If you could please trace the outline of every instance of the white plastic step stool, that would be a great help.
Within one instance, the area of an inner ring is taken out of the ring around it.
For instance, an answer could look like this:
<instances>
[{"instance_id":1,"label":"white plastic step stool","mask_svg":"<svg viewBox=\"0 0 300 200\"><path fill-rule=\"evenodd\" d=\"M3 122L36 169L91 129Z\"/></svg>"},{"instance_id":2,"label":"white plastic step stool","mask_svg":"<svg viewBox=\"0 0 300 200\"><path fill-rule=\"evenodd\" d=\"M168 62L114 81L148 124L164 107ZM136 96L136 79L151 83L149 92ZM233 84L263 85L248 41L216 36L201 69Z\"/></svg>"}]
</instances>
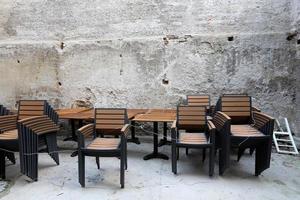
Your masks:
<instances>
[{"instance_id":1,"label":"white plastic step stool","mask_svg":"<svg viewBox=\"0 0 300 200\"><path fill-rule=\"evenodd\" d=\"M279 130L280 131L274 131L273 138L274 143L277 151L278 153L291 154L297 155L299 153L296 146L293 138L292 135L287 118L284 118L285 123L286 127L286 131L283 130L278 120L276 118L276 123Z\"/></svg>"}]
</instances>

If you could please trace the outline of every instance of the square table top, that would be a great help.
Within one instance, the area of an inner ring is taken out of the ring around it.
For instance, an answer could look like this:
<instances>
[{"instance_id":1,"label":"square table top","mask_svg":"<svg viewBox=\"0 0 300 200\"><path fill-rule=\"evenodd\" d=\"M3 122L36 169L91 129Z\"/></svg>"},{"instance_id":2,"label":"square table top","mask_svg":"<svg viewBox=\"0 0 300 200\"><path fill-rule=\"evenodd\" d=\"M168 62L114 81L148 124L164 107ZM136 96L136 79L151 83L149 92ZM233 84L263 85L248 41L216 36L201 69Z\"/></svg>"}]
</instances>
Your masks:
<instances>
[{"instance_id":1,"label":"square table top","mask_svg":"<svg viewBox=\"0 0 300 200\"><path fill-rule=\"evenodd\" d=\"M150 109L145 113L139 114L135 115L135 116L132 120L132 121L147 122L174 122L172 121L176 120L176 110L174 109Z\"/></svg>"}]
</instances>

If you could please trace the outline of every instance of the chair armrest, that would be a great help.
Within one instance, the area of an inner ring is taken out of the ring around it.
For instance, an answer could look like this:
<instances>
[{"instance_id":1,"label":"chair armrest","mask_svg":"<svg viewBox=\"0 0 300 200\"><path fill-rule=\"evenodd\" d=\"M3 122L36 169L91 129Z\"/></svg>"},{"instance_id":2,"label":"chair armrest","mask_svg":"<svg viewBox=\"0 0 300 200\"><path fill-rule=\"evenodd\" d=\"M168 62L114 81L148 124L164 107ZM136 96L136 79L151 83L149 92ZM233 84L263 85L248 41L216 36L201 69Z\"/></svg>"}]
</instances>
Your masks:
<instances>
[{"instance_id":1,"label":"chair armrest","mask_svg":"<svg viewBox=\"0 0 300 200\"><path fill-rule=\"evenodd\" d=\"M0 116L0 133L3 133L1 132L12 130L17 128L17 115L3 115L5 116Z\"/></svg>"},{"instance_id":2,"label":"chair armrest","mask_svg":"<svg viewBox=\"0 0 300 200\"><path fill-rule=\"evenodd\" d=\"M271 135L273 134L274 126L274 118L271 117L261 112L254 111L253 113L254 127L256 128L264 134L267 135Z\"/></svg>"},{"instance_id":3,"label":"chair armrest","mask_svg":"<svg viewBox=\"0 0 300 200\"><path fill-rule=\"evenodd\" d=\"M261 112L261 109L257 108L259 107L252 106L252 111Z\"/></svg>"},{"instance_id":4,"label":"chair armrest","mask_svg":"<svg viewBox=\"0 0 300 200\"><path fill-rule=\"evenodd\" d=\"M174 120L171 127L171 138L172 142L174 142L175 144L177 137L177 129L176 124L177 124L176 120Z\"/></svg>"},{"instance_id":5,"label":"chair armrest","mask_svg":"<svg viewBox=\"0 0 300 200\"><path fill-rule=\"evenodd\" d=\"M36 116L25 118L21 120L18 120L18 123L23 123L21 124L27 125L31 123L32 123L33 120L43 119L49 116L45 115L41 115L43 116Z\"/></svg>"},{"instance_id":6,"label":"chair armrest","mask_svg":"<svg viewBox=\"0 0 300 200\"><path fill-rule=\"evenodd\" d=\"M121 134L125 136L127 138L128 135L130 130L130 125L129 124L125 124L121 130Z\"/></svg>"},{"instance_id":7,"label":"chair armrest","mask_svg":"<svg viewBox=\"0 0 300 200\"><path fill-rule=\"evenodd\" d=\"M42 116L32 117L21 120L18 121L18 125L20 128L22 127L26 128L22 131L26 131L25 132L30 130L33 131L34 134L40 135L48 133L55 132L59 131L59 126L54 123L48 116L44 115Z\"/></svg>"},{"instance_id":8,"label":"chair armrest","mask_svg":"<svg viewBox=\"0 0 300 200\"><path fill-rule=\"evenodd\" d=\"M215 142L215 132L216 128L214 124L211 120L208 120L208 131L209 135L210 143L214 144Z\"/></svg>"},{"instance_id":9,"label":"chair armrest","mask_svg":"<svg viewBox=\"0 0 300 200\"><path fill-rule=\"evenodd\" d=\"M78 134L83 136L85 138L93 134L94 132L94 124L92 123L90 124L88 124L78 129L77 132Z\"/></svg>"},{"instance_id":10,"label":"chair armrest","mask_svg":"<svg viewBox=\"0 0 300 200\"><path fill-rule=\"evenodd\" d=\"M85 138L93 134L94 132L94 124L92 123L93 124L88 124L82 127L77 130L78 142L78 148L83 148L85 145Z\"/></svg>"}]
</instances>

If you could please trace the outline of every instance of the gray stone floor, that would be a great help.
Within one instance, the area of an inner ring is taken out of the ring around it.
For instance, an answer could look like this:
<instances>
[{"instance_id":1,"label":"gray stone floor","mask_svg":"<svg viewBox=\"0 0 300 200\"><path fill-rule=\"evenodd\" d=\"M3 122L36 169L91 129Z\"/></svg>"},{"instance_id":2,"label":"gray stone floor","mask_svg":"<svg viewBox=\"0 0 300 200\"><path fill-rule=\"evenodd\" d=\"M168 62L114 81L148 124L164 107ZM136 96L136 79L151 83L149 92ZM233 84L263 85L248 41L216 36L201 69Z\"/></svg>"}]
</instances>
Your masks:
<instances>
[{"instance_id":1,"label":"gray stone floor","mask_svg":"<svg viewBox=\"0 0 300 200\"><path fill-rule=\"evenodd\" d=\"M86 188L81 188L78 182L77 163L77 158L71 158L69 150L59 154L60 158L61 164L57 167L47 154L40 154L39 159L39 182L30 182L28 178L19 174L19 163L7 167L7 178L9 182L0 182L1 191L0 196L3 199L73 199L174 199L276 199L300 199L300 161L299 157L286 155L272 154L271 168L267 170L259 177L254 177L254 156L245 155L240 162L235 162L236 156L232 155L232 166L223 177L218 175L218 166L216 162L215 175L212 179L208 175L208 159L203 164L201 160L201 151L196 150L192 150L190 155L186 157L182 148L180 159L178 163L178 175L173 175L171 171L171 162L158 159L146 161L142 159L144 155L151 152L152 148L152 138L143 138L143 142L141 145L129 144L128 151L129 166L125 176L125 189L120 189L119 180L119 160L115 158L101 158L101 169L97 170L94 158L86 158ZM160 150L170 156L170 146L164 146ZM64 143L67 147L71 143Z\"/></svg>"}]
</instances>

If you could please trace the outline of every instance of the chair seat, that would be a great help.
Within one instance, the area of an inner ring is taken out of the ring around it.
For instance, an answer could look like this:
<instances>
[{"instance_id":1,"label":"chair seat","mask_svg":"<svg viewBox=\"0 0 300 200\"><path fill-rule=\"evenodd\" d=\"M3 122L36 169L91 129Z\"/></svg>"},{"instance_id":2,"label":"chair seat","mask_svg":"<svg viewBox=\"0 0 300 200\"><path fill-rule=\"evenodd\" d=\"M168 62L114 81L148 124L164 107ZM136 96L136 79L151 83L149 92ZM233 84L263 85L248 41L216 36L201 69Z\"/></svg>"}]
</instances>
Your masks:
<instances>
[{"instance_id":1,"label":"chair seat","mask_svg":"<svg viewBox=\"0 0 300 200\"><path fill-rule=\"evenodd\" d=\"M208 144L207 137L206 139L205 133L191 133L183 132L185 133L180 133L179 138L179 143L186 144Z\"/></svg>"},{"instance_id":2,"label":"chair seat","mask_svg":"<svg viewBox=\"0 0 300 200\"><path fill-rule=\"evenodd\" d=\"M113 150L118 148L121 140L118 138L95 138L87 147L87 149L98 150Z\"/></svg>"},{"instance_id":3,"label":"chair seat","mask_svg":"<svg viewBox=\"0 0 300 200\"><path fill-rule=\"evenodd\" d=\"M0 140L17 140L18 138L18 131L17 129L13 129L15 130L6 131L0 134Z\"/></svg>"},{"instance_id":4,"label":"chair seat","mask_svg":"<svg viewBox=\"0 0 300 200\"><path fill-rule=\"evenodd\" d=\"M250 125L231 125L231 133L233 136L242 137L261 137L266 136L258 130L253 127Z\"/></svg>"}]
</instances>

